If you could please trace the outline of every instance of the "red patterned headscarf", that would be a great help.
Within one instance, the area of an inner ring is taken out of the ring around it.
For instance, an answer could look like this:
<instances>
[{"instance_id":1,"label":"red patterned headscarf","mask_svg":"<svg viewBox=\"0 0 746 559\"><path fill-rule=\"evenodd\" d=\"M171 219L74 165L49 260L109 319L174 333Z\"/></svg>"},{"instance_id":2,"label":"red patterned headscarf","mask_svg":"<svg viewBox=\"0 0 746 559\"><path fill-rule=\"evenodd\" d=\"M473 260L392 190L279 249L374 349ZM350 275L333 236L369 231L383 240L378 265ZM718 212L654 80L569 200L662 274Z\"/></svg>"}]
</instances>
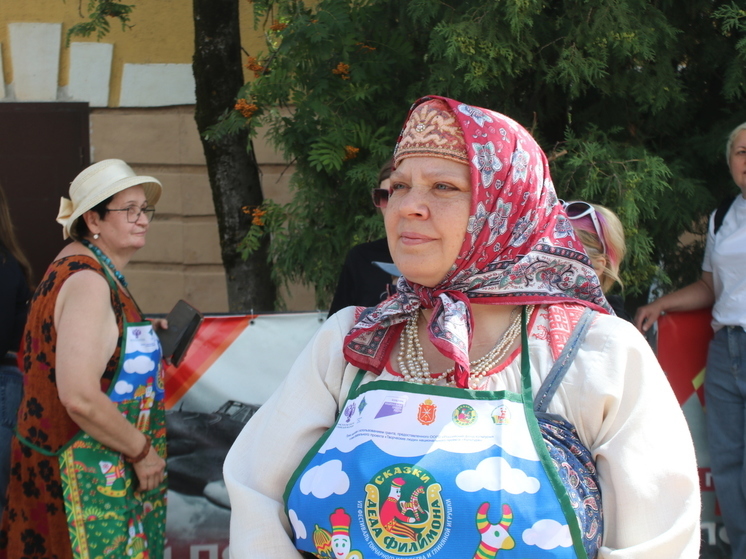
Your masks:
<instances>
[{"instance_id":1,"label":"red patterned headscarf","mask_svg":"<svg viewBox=\"0 0 746 559\"><path fill-rule=\"evenodd\" d=\"M442 157L467 163L470 168L472 187L471 213L460 254L442 281L432 288L399 279L397 294L379 305L365 310L345 339L344 355L348 363L379 374L408 317L422 308L433 309L428 325L429 340L446 356L454 361L457 386L467 388L469 375L469 356L473 327L471 303L519 305L573 302L606 312L610 310L591 262L575 240L573 229L557 199L544 153L527 131L513 120L491 110L474 107L444 97L430 96L418 100L411 109L394 153L396 165L405 157L427 156Z\"/></svg>"}]
</instances>

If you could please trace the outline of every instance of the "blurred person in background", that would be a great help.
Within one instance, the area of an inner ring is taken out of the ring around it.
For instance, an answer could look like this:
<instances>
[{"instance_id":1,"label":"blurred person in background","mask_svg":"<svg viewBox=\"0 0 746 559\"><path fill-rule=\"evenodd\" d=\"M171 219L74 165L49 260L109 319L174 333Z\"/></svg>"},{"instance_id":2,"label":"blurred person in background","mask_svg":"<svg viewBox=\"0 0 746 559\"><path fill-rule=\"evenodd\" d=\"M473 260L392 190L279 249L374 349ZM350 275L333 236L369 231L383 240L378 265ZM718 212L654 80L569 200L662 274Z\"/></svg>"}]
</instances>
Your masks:
<instances>
[{"instance_id":1,"label":"blurred person in background","mask_svg":"<svg viewBox=\"0 0 746 559\"><path fill-rule=\"evenodd\" d=\"M0 515L6 503L6 492L10 471L10 448L23 388L23 378L18 365L17 353L26 319L28 302L31 295L30 288L32 284L32 269L17 240L12 222L11 213L4 190L0 185Z\"/></svg>"},{"instance_id":2,"label":"blurred person in background","mask_svg":"<svg viewBox=\"0 0 746 559\"><path fill-rule=\"evenodd\" d=\"M376 264L378 262L390 264L392 260L386 237L369 242L362 243L351 248L346 257L339 278L336 290L330 307L329 316L350 305L367 307L377 305L391 293L393 287L391 274ZM393 159L390 158L380 169L378 177L377 188L372 191L375 204L377 198L388 195Z\"/></svg>"},{"instance_id":3,"label":"blurred person in background","mask_svg":"<svg viewBox=\"0 0 746 559\"><path fill-rule=\"evenodd\" d=\"M601 282L601 286L608 301L617 316L632 323L632 318L626 311L624 307L624 298L620 295L610 295L609 291L617 283L622 287L622 283L619 273L620 266L626 253L625 235L623 226L617 215L609 209L603 206L583 201L576 201L566 202L562 201L563 206L578 238L582 243Z\"/></svg>"}]
</instances>

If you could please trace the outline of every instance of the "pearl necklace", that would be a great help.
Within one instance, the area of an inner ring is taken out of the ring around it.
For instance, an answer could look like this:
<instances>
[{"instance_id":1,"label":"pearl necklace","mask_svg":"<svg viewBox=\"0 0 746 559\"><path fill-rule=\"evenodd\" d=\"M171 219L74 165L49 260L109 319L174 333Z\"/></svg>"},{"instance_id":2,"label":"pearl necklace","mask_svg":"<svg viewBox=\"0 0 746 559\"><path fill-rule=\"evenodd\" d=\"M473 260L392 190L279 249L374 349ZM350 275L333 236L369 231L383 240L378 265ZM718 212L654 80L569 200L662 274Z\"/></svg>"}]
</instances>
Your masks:
<instances>
[{"instance_id":1,"label":"pearl necklace","mask_svg":"<svg viewBox=\"0 0 746 559\"><path fill-rule=\"evenodd\" d=\"M88 248L95 254L99 261L106 265L114 274L123 287L127 288L127 283L122 273L118 271L112 261L103 252L100 248L96 246L86 239L82 239L81 243Z\"/></svg>"},{"instance_id":2,"label":"pearl necklace","mask_svg":"<svg viewBox=\"0 0 746 559\"><path fill-rule=\"evenodd\" d=\"M400 373L406 381L418 384L435 384L442 379L446 380L446 385L455 387L455 379L453 374L455 367L451 367L434 377L429 369L429 365L425 359L422 347L419 341L417 321L418 323L419 312L408 318L401 339L400 349L397 358ZM482 357L469 363L470 374L469 379L470 388L475 389L481 380L503 360L520 333L521 327L521 321L520 312L515 312L517 308L513 311L514 316L505 332L501 335L493 349ZM530 317L535 305L529 305L527 309L527 317Z\"/></svg>"}]
</instances>

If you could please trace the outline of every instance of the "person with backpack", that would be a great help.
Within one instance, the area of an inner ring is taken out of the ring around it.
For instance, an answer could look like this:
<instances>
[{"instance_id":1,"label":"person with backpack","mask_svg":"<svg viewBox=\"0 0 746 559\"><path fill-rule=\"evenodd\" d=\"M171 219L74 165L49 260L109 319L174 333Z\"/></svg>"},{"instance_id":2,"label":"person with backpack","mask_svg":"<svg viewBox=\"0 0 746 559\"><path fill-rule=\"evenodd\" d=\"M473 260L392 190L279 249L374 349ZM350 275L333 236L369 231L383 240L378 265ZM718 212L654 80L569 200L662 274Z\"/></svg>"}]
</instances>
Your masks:
<instances>
[{"instance_id":1,"label":"person with backpack","mask_svg":"<svg viewBox=\"0 0 746 559\"><path fill-rule=\"evenodd\" d=\"M740 194L713 212L710 219L701 276L699 280L683 288L666 295L637 310L634 323L644 334L663 312L695 310L712 306L712 326L715 334L709 346L705 380L706 423L712 473L717 497L734 557L746 557L746 361L746 250L746 148L746 123L742 123L731 132L726 147L726 155L733 180L741 190Z\"/></svg>"}]
</instances>

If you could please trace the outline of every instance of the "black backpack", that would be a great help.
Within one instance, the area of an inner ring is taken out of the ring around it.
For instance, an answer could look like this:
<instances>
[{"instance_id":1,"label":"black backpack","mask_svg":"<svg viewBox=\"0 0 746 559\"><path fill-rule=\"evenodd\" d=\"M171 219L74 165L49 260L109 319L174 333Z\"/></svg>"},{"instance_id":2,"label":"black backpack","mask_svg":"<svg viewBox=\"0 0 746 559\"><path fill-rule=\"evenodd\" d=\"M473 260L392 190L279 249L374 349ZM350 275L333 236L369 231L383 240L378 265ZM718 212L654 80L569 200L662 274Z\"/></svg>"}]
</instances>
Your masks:
<instances>
[{"instance_id":1,"label":"black backpack","mask_svg":"<svg viewBox=\"0 0 746 559\"><path fill-rule=\"evenodd\" d=\"M732 197L734 198L729 198L723 201L717 209L716 208L714 219L714 233L716 234L722 225L725 216L732 205L736 198L737 197Z\"/></svg>"}]
</instances>

